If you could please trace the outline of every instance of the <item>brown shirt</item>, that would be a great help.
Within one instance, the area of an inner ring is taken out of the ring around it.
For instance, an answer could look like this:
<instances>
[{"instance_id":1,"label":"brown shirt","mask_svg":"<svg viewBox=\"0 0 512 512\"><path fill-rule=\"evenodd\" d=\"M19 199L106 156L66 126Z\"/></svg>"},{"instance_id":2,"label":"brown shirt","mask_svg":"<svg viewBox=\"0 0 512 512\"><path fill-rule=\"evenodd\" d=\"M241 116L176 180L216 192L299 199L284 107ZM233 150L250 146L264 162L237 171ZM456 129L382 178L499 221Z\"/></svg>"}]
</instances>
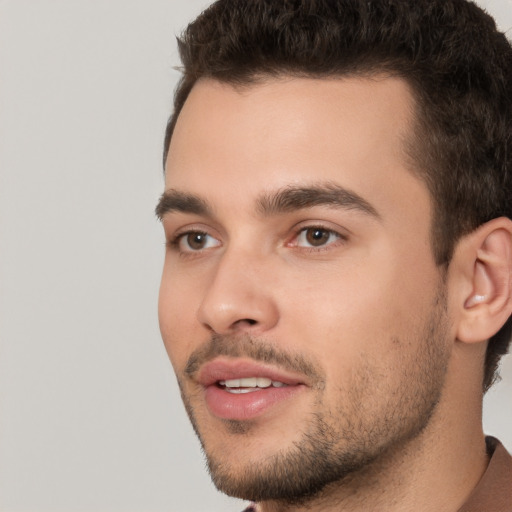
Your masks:
<instances>
[{"instance_id":1,"label":"brown shirt","mask_svg":"<svg viewBox=\"0 0 512 512\"><path fill-rule=\"evenodd\" d=\"M466 503L460 508L458 512L512 512L512 457L497 439L490 437L486 438L488 452L491 457L490 462L485 473L478 484L469 497Z\"/></svg>"},{"instance_id":2,"label":"brown shirt","mask_svg":"<svg viewBox=\"0 0 512 512\"><path fill-rule=\"evenodd\" d=\"M477 486L470 495L466 502L458 512L512 512L512 457L498 440L488 436L486 439L488 453L491 458L488 467ZM258 508L253 504L248 507L244 512L257 512Z\"/></svg>"}]
</instances>

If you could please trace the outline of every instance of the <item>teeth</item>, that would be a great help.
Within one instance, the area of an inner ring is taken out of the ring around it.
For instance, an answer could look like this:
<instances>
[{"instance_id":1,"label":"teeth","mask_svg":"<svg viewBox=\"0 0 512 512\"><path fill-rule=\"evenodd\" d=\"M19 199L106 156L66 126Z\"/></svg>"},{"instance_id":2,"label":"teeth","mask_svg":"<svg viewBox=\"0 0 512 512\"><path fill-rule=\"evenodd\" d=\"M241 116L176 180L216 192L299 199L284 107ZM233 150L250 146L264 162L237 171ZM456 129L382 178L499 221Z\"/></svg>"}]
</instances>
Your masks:
<instances>
[{"instance_id":1,"label":"teeth","mask_svg":"<svg viewBox=\"0 0 512 512\"><path fill-rule=\"evenodd\" d=\"M258 389L256 388L229 388L227 389L229 393L240 394L242 394L254 392Z\"/></svg>"},{"instance_id":2,"label":"teeth","mask_svg":"<svg viewBox=\"0 0 512 512\"><path fill-rule=\"evenodd\" d=\"M270 379L266 378L256 378L257 382L256 383L258 387L262 388L266 388L271 386L272 385L272 381Z\"/></svg>"},{"instance_id":3,"label":"teeth","mask_svg":"<svg viewBox=\"0 0 512 512\"><path fill-rule=\"evenodd\" d=\"M250 388L267 388L271 386L276 387L282 387L286 385L282 382L276 381L272 381L271 379L260 377L249 377L251 378L231 379L223 381L219 381L220 385L230 389L231 390L235 390L232 388L244 388L242 389L237 389L236 392L240 393L249 392L253 389Z\"/></svg>"}]
</instances>

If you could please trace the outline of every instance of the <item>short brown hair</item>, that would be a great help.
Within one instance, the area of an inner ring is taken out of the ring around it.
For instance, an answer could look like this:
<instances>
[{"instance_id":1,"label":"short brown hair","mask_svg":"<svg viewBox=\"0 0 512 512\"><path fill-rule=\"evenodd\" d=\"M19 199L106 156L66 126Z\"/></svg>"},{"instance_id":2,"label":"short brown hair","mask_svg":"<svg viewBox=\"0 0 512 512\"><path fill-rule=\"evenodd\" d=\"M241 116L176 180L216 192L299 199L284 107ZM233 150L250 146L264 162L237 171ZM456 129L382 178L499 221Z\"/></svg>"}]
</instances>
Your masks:
<instances>
[{"instance_id":1,"label":"short brown hair","mask_svg":"<svg viewBox=\"0 0 512 512\"><path fill-rule=\"evenodd\" d=\"M174 111L167 125L164 153L164 163L177 118L194 84L203 77L235 85L252 84L261 77L288 75L315 78L386 73L406 79L415 94L417 113L417 130L409 149L418 167L418 173L429 188L435 209L432 229L433 251L438 265L448 265L458 239L491 219L502 216L511 218L512 176L512 46L505 36L497 30L494 19L473 3L465 0L218 0L189 25L178 42L183 65L183 76L175 92ZM512 332L512 317L490 340L485 362L484 390L488 389L495 380L500 357L507 352Z\"/></svg>"}]
</instances>

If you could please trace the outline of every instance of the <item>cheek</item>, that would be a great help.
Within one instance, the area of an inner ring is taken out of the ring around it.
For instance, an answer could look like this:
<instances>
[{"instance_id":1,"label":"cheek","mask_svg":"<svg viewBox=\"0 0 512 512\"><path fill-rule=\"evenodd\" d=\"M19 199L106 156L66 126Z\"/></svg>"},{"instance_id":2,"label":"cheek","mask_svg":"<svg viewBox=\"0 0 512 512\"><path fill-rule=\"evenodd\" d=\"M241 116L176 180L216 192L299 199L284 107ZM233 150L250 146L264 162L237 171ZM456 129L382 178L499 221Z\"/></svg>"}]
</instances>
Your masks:
<instances>
[{"instance_id":1,"label":"cheek","mask_svg":"<svg viewBox=\"0 0 512 512\"><path fill-rule=\"evenodd\" d=\"M397 356L396 340L408 340L430 309L436 281L426 271L421 278L411 276L413 263L391 253L387 254L382 251L378 260L361 258L334 271L330 269L323 274L319 273L310 274L308 281L290 280L287 296L281 299L284 324L294 325L291 338L302 340L304 350L310 351L325 364L326 372L339 380L350 374L366 359L381 361L383 366L391 367ZM295 318L295 323L285 320Z\"/></svg>"},{"instance_id":2,"label":"cheek","mask_svg":"<svg viewBox=\"0 0 512 512\"><path fill-rule=\"evenodd\" d=\"M158 313L160 329L164 344L172 364L175 369L183 367L193 347L192 339L197 338L197 332L200 328L197 319L197 312L200 295L198 287L192 286L190 282L172 270L172 266L165 264L160 287L158 306Z\"/></svg>"}]
</instances>

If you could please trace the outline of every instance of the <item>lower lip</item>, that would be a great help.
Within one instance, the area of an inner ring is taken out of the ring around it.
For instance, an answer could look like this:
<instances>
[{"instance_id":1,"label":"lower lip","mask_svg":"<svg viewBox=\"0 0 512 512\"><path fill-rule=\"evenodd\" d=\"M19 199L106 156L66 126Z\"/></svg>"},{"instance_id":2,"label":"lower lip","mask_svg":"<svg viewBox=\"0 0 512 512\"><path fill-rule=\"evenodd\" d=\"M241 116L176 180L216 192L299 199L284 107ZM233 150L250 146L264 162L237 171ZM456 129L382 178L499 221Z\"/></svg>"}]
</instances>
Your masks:
<instances>
[{"instance_id":1,"label":"lower lip","mask_svg":"<svg viewBox=\"0 0 512 512\"><path fill-rule=\"evenodd\" d=\"M222 419L235 420L247 420L252 419L283 403L304 389L303 385L286 386L279 388L272 387L264 388L246 393L230 393L223 388L216 385L209 385L205 391L205 397L207 406L210 412L215 416Z\"/></svg>"}]
</instances>

